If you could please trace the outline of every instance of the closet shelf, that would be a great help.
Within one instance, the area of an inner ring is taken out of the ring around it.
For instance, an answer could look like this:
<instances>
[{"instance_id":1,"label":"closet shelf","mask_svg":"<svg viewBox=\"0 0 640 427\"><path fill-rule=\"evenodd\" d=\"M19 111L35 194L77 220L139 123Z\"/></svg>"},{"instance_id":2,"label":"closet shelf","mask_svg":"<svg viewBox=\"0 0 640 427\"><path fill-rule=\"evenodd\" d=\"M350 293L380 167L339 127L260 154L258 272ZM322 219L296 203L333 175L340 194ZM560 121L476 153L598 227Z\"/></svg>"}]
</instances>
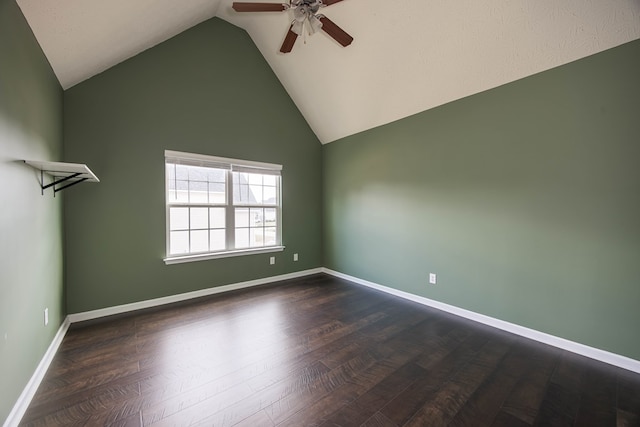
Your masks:
<instances>
[{"instance_id":1,"label":"closet shelf","mask_svg":"<svg viewBox=\"0 0 640 427\"><path fill-rule=\"evenodd\" d=\"M25 160L24 162L35 169L40 171L41 175L40 183L43 195L45 189L52 187L54 194L73 185L83 182L99 182L99 180L93 172L84 164L40 161L31 161ZM52 177L53 181L45 185L44 177L45 173Z\"/></svg>"}]
</instances>

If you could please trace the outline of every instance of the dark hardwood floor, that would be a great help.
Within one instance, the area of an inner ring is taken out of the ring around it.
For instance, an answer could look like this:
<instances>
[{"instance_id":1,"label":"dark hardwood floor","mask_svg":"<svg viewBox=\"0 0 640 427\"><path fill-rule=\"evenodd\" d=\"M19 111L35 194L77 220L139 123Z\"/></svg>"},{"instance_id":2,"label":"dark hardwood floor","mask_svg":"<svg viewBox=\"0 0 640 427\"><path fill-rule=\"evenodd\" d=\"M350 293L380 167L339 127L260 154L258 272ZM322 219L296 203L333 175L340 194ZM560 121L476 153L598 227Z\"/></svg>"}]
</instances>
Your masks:
<instances>
[{"instance_id":1,"label":"dark hardwood floor","mask_svg":"<svg viewBox=\"0 0 640 427\"><path fill-rule=\"evenodd\" d=\"M27 426L187 426L415 426L640 426L640 375L630 372L323 275L318 275L89 323L72 325L21 424Z\"/></svg>"}]
</instances>

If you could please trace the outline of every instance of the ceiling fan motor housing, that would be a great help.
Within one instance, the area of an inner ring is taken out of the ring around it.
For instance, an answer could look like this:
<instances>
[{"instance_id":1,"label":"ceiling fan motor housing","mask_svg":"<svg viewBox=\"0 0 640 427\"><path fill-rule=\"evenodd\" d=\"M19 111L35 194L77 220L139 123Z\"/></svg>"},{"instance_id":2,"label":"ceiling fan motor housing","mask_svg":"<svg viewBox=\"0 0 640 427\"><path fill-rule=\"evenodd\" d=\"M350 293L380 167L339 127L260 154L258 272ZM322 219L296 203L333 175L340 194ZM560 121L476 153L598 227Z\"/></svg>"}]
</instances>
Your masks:
<instances>
[{"instance_id":1,"label":"ceiling fan motor housing","mask_svg":"<svg viewBox=\"0 0 640 427\"><path fill-rule=\"evenodd\" d=\"M313 16L316 14L322 5L322 2L319 0L291 0L290 7L294 9L294 18L300 22Z\"/></svg>"}]
</instances>

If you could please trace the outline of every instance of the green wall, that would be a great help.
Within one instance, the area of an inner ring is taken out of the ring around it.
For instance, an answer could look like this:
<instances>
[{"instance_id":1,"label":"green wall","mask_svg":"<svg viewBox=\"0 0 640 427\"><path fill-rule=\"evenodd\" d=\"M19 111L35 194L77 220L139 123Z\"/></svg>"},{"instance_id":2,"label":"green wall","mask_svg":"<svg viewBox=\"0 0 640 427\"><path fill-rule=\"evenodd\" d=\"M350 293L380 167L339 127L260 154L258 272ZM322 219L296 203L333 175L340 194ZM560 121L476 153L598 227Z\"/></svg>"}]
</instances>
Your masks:
<instances>
[{"instance_id":1,"label":"green wall","mask_svg":"<svg viewBox=\"0 0 640 427\"><path fill-rule=\"evenodd\" d=\"M325 266L367 280L640 360L640 181L640 40L620 47L330 144L323 148ZM438 285L428 285L428 272L438 273Z\"/></svg>"},{"instance_id":2,"label":"green wall","mask_svg":"<svg viewBox=\"0 0 640 427\"><path fill-rule=\"evenodd\" d=\"M67 304L70 314L318 267L322 262L321 145L245 31L218 19L212 19L189 30L64 92L65 161L86 163L100 179L101 183L80 185L69 190L74 196L65 198ZM284 252L196 262L166 266L162 260L165 255L164 149L283 164L283 234ZM268 258L276 254L277 264L270 267ZM299 253L300 261L293 263L293 253Z\"/></svg>"},{"instance_id":3,"label":"green wall","mask_svg":"<svg viewBox=\"0 0 640 427\"><path fill-rule=\"evenodd\" d=\"M60 161L62 154L62 90L16 3L11 0L0 0L0 180L2 199L0 211L0 424L5 420L36 368L64 318L63 275L62 201L60 196L54 199L50 193L42 196L36 172L24 164L22 159ZM45 307L49 308L50 323L44 327L43 317Z\"/></svg>"}]
</instances>

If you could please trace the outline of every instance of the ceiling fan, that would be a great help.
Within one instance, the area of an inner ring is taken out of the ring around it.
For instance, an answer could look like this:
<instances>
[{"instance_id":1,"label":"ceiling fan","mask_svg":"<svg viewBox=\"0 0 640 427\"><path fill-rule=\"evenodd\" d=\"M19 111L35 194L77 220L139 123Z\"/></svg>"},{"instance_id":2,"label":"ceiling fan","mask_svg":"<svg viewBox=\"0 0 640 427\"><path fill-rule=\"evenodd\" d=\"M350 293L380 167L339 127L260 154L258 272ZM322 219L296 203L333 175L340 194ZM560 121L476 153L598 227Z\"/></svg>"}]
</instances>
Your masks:
<instances>
[{"instance_id":1,"label":"ceiling fan","mask_svg":"<svg viewBox=\"0 0 640 427\"><path fill-rule=\"evenodd\" d=\"M308 26L310 35L321 29L340 44L345 47L352 43L353 38L332 21L328 18L317 12L322 8L339 2L343 0L289 0L289 3L268 3L246 2L234 2L232 8L237 12L272 12L285 11L291 9L293 10L294 19L292 23L279 52L286 53L291 52L298 36L303 34L305 25Z\"/></svg>"}]
</instances>

